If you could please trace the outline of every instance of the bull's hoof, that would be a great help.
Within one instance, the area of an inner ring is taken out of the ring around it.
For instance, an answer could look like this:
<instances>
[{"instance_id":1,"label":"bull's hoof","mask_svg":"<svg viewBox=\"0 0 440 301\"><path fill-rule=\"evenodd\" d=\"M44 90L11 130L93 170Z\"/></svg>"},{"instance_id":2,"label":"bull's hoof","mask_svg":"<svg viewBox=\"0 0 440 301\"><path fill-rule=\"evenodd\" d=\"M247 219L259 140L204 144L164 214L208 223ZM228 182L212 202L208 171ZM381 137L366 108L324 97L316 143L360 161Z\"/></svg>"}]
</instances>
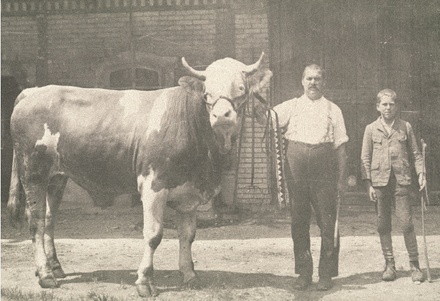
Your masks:
<instances>
[{"instance_id":1,"label":"bull's hoof","mask_svg":"<svg viewBox=\"0 0 440 301\"><path fill-rule=\"evenodd\" d=\"M186 281L183 282L181 286L182 289L192 289L196 290L201 289L202 285L201 280L197 277L195 276L190 279Z\"/></svg>"},{"instance_id":2,"label":"bull's hoof","mask_svg":"<svg viewBox=\"0 0 440 301\"><path fill-rule=\"evenodd\" d=\"M60 267L58 268L57 268L52 271L56 279L57 278L65 278L66 276L66 275L61 267Z\"/></svg>"},{"instance_id":3,"label":"bull's hoof","mask_svg":"<svg viewBox=\"0 0 440 301\"><path fill-rule=\"evenodd\" d=\"M59 286L56 280L53 276L49 275L48 276L44 278L40 278L39 280L39 284L41 288L55 288L59 287Z\"/></svg>"},{"instance_id":4,"label":"bull's hoof","mask_svg":"<svg viewBox=\"0 0 440 301\"><path fill-rule=\"evenodd\" d=\"M136 285L137 291L140 297L153 297L158 296L158 292L156 287L152 284L138 284Z\"/></svg>"}]
</instances>

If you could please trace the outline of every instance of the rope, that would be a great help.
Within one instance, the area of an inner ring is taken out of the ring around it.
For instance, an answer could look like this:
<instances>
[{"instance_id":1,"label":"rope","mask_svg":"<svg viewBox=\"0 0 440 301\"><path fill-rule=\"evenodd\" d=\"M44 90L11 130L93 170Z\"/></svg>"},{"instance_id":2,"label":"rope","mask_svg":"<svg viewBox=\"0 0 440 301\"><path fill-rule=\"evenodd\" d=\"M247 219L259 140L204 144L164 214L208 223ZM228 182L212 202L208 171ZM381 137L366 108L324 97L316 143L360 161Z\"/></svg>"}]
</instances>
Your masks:
<instances>
[{"instance_id":1,"label":"rope","mask_svg":"<svg viewBox=\"0 0 440 301\"><path fill-rule=\"evenodd\" d=\"M275 171L277 191L277 195L278 205L280 209L284 209L287 204L287 200L289 199L287 186L285 181L286 177L285 170L285 151L283 133L279 126L278 117L277 113L273 109L268 109L268 119L266 124L266 128L268 133L272 133L273 131L273 136L269 138L274 146L275 151L274 154L274 160L276 163ZM268 106L267 101L259 94L254 92L253 95L264 105ZM275 117L275 125L273 124L272 115L273 113Z\"/></svg>"}]
</instances>

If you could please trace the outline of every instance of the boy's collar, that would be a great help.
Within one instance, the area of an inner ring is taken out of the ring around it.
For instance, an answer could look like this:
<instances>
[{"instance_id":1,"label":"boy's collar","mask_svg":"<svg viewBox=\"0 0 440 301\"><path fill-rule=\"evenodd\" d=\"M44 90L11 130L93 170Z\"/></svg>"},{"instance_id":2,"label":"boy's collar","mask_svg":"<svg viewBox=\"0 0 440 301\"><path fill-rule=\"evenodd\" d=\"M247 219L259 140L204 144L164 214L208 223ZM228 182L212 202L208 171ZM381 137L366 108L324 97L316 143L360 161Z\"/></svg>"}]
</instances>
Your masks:
<instances>
[{"instance_id":1,"label":"boy's collar","mask_svg":"<svg viewBox=\"0 0 440 301\"><path fill-rule=\"evenodd\" d=\"M376 128L382 132L388 137L392 135L396 131L399 124L398 118L394 118L393 123L388 127L387 125L386 127L382 117L383 116L379 116L379 117L376 121ZM391 129L390 130L390 132L388 132L387 128Z\"/></svg>"},{"instance_id":2,"label":"boy's collar","mask_svg":"<svg viewBox=\"0 0 440 301\"><path fill-rule=\"evenodd\" d=\"M395 123L396 119L395 117L389 126L385 121L381 115L379 118L379 119L384 126L387 127L392 128Z\"/></svg>"}]
</instances>

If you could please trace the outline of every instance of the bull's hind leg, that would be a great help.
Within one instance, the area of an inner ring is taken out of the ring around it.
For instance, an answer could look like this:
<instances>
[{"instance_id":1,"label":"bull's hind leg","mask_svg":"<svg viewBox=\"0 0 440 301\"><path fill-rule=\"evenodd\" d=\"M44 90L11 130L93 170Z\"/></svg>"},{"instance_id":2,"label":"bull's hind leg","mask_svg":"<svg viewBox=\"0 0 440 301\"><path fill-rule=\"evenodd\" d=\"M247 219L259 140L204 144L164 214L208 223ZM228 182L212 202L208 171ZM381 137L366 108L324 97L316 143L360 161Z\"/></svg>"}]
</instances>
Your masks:
<instances>
[{"instance_id":1,"label":"bull's hind leg","mask_svg":"<svg viewBox=\"0 0 440 301\"><path fill-rule=\"evenodd\" d=\"M183 283L191 286L195 284L196 274L194 270L194 266L193 262L192 257L191 247L195 237L196 231L196 211L191 211L189 212L178 212L178 216L177 227L179 239L179 268L183 276Z\"/></svg>"},{"instance_id":2,"label":"bull's hind leg","mask_svg":"<svg viewBox=\"0 0 440 301\"><path fill-rule=\"evenodd\" d=\"M53 157L45 152L46 148L42 146L35 149L23 162L26 162L26 166L21 168L22 182L26 197L26 214L28 219L30 232L34 248L34 254L40 286L44 288L52 288L58 286L50 264L46 255L44 243L46 216L46 195L48 186L49 172L53 161Z\"/></svg>"},{"instance_id":3,"label":"bull's hind leg","mask_svg":"<svg viewBox=\"0 0 440 301\"><path fill-rule=\"evenodd\" d=\"M153 271L153 256L156 249L161 242L163 231L163 216L166 203L166 191L162 190L156 193L151 188L152 175L145 178L140 177L139 182L140 189L143 206L143 215L144 219L143 234L146 246L142 260L138 270L138 278L136 283L138 294L143 297L157 296L157 290L154 284Z\"/></svg>"},{"instance_id":4,"label":"bull's hind leg","mask_svg":"<svg viewBox=\"0 0 440 301\"><path fill-rule=\"evenodd\" d=\"M54 220L62 199L64 190L67 183L68 177L62 174L57 174L50 179L47 191L47 203L45 224L44 243L45 251L53 273L56 278L62 278L66 277L64 272L58 259L54 242Z\"/></svg>"}]
</instances>

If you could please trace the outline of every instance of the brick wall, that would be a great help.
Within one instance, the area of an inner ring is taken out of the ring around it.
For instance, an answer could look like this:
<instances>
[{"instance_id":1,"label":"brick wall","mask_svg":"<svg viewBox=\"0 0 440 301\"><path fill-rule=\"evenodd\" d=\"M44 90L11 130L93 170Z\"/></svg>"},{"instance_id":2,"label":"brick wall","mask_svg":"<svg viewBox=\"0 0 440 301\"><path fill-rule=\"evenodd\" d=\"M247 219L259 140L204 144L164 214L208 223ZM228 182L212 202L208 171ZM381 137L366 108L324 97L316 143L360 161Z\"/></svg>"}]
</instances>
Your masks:
<instances>
[{"instance_id":1,"label":"brick wall","mask_svg":"<svg viewBox=\"0 0 440 301\"><path fill-rule=\"evenodd\" d=\"M237 196L237 200L242 208L253 210L262 210L267 209L271 202L270 181L268 170L270 170L270 162L266 148L266 138L264 134L264 128L255 121L248 117L245 121L241 148L240 159L240 167L238 171ZM258 11L255 13L251 12L244 13L238 13L235 17L236 55L237 59L247 64L255 62L260 56L262 51L266 52L265 61L265 67L269 68L269 50L268 35L267 14L263 14ZM260 93L262 97L269 101L269 84ZM258 100L254 100L254 105L259 104ZM252 170L255 174L252 180ZM252 110L252 106L250 106L250 111Z\"/></svg>"},{"instance_id":2,"label":"brick wall","mask_svg":"<svg viewBox=\"0 0 440 301\"><path fill-rule=\"evenodd\" d=\"M129 13L111 13L60 15L48 16L48 64L49 74L48 83L72 85L84 87L90 87L97 86L95 71L103 61L118 55L123 52L130 51L130 28ZM212 23L216 12L212 10L189 11L176 11L138 12L133 14L133 32L136 39L141 41L137 43L137 52L146 52L142 49L143 43L143 38L153 43L157 41L164 47L175 49L167 55L173 55L179 53L188 53L186 49L192 48L194 53L198 50L203 52L203 56L190 55L188 62L198 65L204 65L213 60L214 54L213 42L215 34L215 27Z\"/></svg>"},{"instance_id":3,"label":"brick wall","mask_svg":"<svg viewBox=\"0 0 440 301\"><path fill-rule=\"evenodd\" d=\"M35 75L35 61L37 56L38 42L37 26L35 21L33 18L25 17L2 17L1 22L1 43L2 65L2 73L3 75L3 70L9 62L14 62L19 61L28 74L28 79L31 83L35 83L36 80Z\"/></svg>"}]
</instances>

